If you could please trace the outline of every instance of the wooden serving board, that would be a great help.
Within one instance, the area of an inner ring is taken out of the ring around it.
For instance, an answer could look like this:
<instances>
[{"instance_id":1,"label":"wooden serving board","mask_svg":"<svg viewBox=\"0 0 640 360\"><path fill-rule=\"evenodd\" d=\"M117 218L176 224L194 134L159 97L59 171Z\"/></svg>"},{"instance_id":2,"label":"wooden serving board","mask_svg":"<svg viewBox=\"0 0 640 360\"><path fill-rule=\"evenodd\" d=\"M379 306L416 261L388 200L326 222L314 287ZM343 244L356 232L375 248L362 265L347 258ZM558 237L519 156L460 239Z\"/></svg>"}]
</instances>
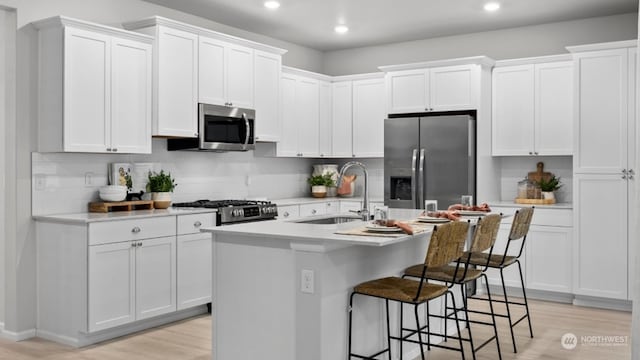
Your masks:
<instances>
[{"instance_id":1,"label":"wooden serving board","mask_svg":"<svg viewBox=\"0 0 640 360\"><path fill-rule=\"evenodd\" d=\"M554 204L556 203L555 199L531 199L517 198L516 197L515 202L521 204L532 204L545 205Z\"/></svg>"},{"instance_id":2,"label":"wooden serving board","mask_svg":"<svg viewBox=\"0 0 640 360\"><path fill-rule=\"evenodd\" d=\"M93 202L89 203L89 212L99 212L103 213L117 211L147 210L153 209L155 207L153 205L154 201L150 200L139 200L135 201L108 202Z\"/></svg>"},{"instance_id":3,"label":"wooden serving board","mask_svg":"<svg viewBox=\"0 0 640 360\"><path fill-rule=\"evenodd\" d=\"M537 165L537 170L534 172L529 172L528 175L528 180L529 180L536 183L540 182L540 180L545 179L543 180L548 181L552 176L552 174L548 172L544 172L544 163L542 162L538 162Z\"/></svg>"}]
</instances>

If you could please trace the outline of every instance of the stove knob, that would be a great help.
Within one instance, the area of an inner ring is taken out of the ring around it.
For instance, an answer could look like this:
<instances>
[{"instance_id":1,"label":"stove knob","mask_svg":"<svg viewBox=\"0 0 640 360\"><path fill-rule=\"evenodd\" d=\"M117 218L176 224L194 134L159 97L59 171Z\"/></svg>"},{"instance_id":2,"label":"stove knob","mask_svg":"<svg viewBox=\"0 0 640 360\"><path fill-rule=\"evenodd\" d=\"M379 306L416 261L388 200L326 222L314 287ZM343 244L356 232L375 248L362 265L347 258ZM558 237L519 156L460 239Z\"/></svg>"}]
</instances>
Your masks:
<instances>
[{"instance_id":1,"label":"stove knob","mask_svg":"<svg viewBox=\"0 0 640 360\"><path fill-rule=\"evenodd\" d=\"M233 210L232 211L232 216L237 217L241 216L240 215L240 209L235 209Z\"/></svg>"},{"instance_id":2,"label":"stove knob","mask_svg":"<svg viewBox=\"0 0 640 360\"><path fill-rule=\"evenodd\" d=\"M239 215L240 217L244 217L244 209L239 209Z\"/></svg>"}]
</instances>

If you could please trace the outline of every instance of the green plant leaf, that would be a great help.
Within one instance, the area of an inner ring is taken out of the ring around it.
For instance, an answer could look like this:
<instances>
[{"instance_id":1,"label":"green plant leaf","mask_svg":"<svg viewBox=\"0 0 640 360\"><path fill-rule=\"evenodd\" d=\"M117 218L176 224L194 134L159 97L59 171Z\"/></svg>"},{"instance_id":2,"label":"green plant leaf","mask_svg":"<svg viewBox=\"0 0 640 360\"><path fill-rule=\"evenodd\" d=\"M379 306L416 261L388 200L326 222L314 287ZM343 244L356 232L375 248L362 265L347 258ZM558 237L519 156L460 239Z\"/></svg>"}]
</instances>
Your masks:
<instances>
[{"instance_id":1,"label":"green plant leaf","mask_svg":"<svg viewBox=\"0 0 640 360\"><path fill-rule=\"evenodd\" d=\"M165 173L163 169L158 173L149 171L148 176L148 182L146 188L147 192L173 192L173 191L177 185L169 172Z\"/></svg>"}]
</instances>

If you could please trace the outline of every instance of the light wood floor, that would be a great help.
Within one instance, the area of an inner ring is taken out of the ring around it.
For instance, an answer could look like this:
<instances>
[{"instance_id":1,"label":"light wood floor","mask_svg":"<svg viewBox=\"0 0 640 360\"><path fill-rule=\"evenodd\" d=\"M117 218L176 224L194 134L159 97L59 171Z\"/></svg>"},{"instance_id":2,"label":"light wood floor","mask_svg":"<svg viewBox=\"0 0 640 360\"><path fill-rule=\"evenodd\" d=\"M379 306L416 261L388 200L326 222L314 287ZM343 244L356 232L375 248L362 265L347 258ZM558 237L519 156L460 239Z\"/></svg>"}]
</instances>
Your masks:
<instances>
[{"instance_id":1,"label":"light wood floor","mask_svg":"<svg viewBox=\"0 0 640 360\"><path fill-rule=\"evenodd\" d=\"M534 330L534 339L529 338L527 325L523 322L516 327L517 354L513 353L511 340L506 319L499 319L498 323L503 359L529 360L534 359L578 359L582 360L619 359L630 359L630 342L620 346L588 345L580 344L581 336L627 336L630 341L631 314L627 312L609 311L548 302L530 300ZM16 343L0 339L0 359L23 360L42 359L46 360L93 359L107 360L136 359L144 359L201 360L210 359L211 347L211 318L206 315L83 348L77 349L39 339L34 339ZM427 354L429 360L454 359L459 358L459 353L438 349L434 349ZM498 358L495 344L491 343L477 353L477 360L493 360ZM560 343L562 335L569 332L578 336L578 346L572 350L564 350ZM488 327L473 324L474 339L482 339L492 332ZM483 302L471 301L470 307L484 307ZM469 352L467 358L472 358Z\"/></svg>"}]
</instances>

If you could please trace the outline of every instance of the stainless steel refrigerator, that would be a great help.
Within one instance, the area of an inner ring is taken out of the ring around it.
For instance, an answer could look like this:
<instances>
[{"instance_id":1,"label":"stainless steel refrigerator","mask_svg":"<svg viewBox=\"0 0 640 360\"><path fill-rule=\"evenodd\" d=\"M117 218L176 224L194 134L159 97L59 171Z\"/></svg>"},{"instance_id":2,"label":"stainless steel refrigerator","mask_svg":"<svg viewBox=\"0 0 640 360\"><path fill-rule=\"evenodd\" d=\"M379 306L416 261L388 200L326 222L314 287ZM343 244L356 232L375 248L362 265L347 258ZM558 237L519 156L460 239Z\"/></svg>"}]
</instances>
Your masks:
<instances>
[{"instance_id":1,"label":"stainless steel refrigerator","mask_svg":"<svg viewBox=\"0 0 640 360\"><path fill-rule=\"evenodd\" d=\"M391 115L384 123L384 204L394 208L407 208L424 209L424 200L438 200L438 209L446 209L450 204L460 203L462 195L473 195L474 203L476 199L476 122L474 116L469 114L450 114L442 113L438 115L427 115L416 117L405 117Z\"/></svg>"}]
</instances>

